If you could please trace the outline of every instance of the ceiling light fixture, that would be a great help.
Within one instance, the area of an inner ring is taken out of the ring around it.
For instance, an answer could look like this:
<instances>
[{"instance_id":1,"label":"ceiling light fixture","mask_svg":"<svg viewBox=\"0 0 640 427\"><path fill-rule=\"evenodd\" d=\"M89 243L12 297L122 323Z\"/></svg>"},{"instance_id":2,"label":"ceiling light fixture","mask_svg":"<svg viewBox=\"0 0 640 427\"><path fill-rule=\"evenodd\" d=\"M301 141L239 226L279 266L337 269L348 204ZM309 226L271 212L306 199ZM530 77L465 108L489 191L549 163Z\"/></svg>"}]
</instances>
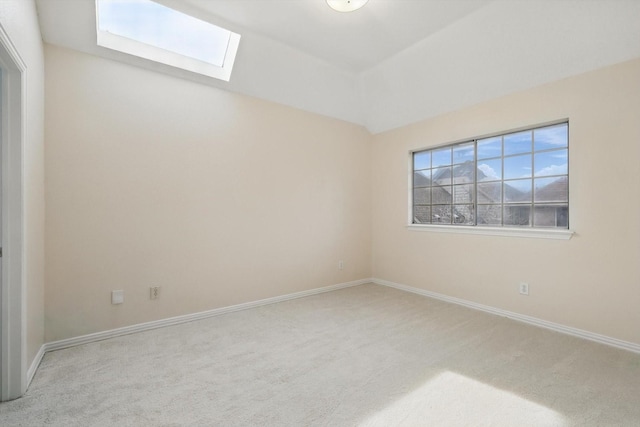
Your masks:
<instances>
[{"instance_id":1,"label":"ceiling light fixture","mask_svg":"<svg viewBox=\"0 0 640 427\"><path fill-rule=\"evenodd\" d=\"M339 12L351 12L356 10L360 8L366 4L368 0L326 0L328 6L335 10Z\"/></svg>"}]
</instances>

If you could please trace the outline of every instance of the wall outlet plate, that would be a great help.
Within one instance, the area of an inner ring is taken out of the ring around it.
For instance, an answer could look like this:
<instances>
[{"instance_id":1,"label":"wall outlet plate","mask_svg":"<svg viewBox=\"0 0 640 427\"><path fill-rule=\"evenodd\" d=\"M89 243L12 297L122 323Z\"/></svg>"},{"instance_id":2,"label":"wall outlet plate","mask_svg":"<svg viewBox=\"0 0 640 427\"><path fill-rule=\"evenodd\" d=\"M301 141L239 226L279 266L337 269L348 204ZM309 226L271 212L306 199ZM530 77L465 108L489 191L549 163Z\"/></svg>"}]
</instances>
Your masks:
<instances>
[{"instance_id":1,"label":"wall outlet plate","mask_svg":"<svg viewBox=\"0 0 640 427\"><path fill-rule=\"evenodd\" d=\"M150 299L155 299L159 298L160 288L159 286L155 287L150 287Z\"/></svg>"},{"instance_id":2,"label":"wall outlet plate","mask_svg":"<svg viewBox=\"0 0 640 427\"><path fill-rule=\"evenodd\" d=\"M113 290L111 293L111 303L115 305L116 304L122 304L124 301L124 291L122 290Z\"/></svg>"},{"instance_id":3,"label":"wall outlet plate","mask_svg":"<svg viewBox=\"0 0 640 427\"><path fill-rule=\"evenodd\" d=\"M529 295L529 284L524 282L521 282L519 285L519 293L523 295Z\"/></svg>"}]
</instances>

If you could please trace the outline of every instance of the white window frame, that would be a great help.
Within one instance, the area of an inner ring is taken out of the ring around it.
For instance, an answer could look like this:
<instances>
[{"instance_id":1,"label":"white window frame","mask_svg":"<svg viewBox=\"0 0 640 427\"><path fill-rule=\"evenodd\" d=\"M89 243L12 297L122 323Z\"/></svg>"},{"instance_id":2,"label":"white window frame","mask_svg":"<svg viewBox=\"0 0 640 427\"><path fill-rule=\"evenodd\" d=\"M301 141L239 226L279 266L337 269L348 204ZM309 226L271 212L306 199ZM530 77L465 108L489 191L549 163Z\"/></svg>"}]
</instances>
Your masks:
<instances>
[{"instance_id":1,"label":"white window frame","mask_svg":"<svg viewBox=\"0 0 640 427\"><path fill-rule=\"evenodd\" d=\"M413 206L414 153L457 145L492 137L566 123L570 123L568 119L564 119L546 123L514 129L507 131L466 139L447 144L410 150L408 154L408 197L407 230L412 231L432 232L439 233L470 234L485 236L492 236L547 239L569 240L576 233L570 229L530 227L489 226L444 224L413 224L414 211ZM474 201L474 207L478 203ZM477 156L474 161L477 162Z\"/></svg>"}]
</instances>

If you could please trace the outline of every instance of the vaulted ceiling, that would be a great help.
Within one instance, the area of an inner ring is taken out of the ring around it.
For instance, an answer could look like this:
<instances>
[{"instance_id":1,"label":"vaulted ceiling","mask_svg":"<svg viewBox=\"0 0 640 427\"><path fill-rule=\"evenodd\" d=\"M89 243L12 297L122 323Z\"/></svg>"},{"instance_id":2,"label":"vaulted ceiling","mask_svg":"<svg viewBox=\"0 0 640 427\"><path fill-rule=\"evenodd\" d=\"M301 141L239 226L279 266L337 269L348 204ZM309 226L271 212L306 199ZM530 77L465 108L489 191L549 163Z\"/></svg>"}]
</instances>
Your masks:
<instances>
[{"instance_id":1,"label":"vaulted ceiling","mask_svg":"<svg viewBox=\"0 0 640 427\"><path fill-rule=\"evenodd\" d=\"M161 3L240 33L242 37L231 81L224 82L121 54L95 45L95 0L37 0L41 29L45 42L155 70L232 91L268 100L363 125L373 133L381 132L528 88L640 56L640 0L370 0L363 8L349 14L332 11L323 0L155 0Z\"/></svg>"}]
</instances>

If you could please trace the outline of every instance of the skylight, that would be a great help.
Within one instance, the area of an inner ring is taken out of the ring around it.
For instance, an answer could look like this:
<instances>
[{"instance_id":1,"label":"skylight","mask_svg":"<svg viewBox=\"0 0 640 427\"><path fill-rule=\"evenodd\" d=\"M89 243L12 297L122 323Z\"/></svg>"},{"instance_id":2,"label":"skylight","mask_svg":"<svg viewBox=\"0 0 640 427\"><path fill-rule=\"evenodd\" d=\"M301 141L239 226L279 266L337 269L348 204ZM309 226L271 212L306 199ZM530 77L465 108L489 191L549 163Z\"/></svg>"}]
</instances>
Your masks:
<instances>
[{"instance_id":1,"label":"skylight","mask_svg":"<svg viewBox=\"0 0 640 427\"><path fill-rule=\"evenodd\" d=\"M149 0L96 0L97 20L97 41L98 45L147 59L227 81L229 80L239 42L240 35L220 27Z\"/></svg>"}]
</instances>

